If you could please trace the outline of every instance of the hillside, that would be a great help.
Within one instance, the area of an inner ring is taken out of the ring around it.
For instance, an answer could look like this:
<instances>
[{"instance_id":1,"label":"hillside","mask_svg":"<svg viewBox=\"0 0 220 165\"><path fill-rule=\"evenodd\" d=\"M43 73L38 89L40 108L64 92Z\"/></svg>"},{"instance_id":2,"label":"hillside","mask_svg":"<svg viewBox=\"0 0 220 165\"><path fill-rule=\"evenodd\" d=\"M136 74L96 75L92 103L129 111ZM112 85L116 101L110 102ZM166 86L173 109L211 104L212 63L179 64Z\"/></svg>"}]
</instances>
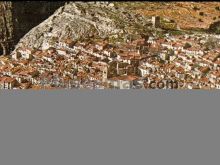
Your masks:
<instances>
[{"instance_id":1,"label":"hillside","mask_svg":"<svg viewBox=\"0 0 220 165\"><path fill-rule=\"evenodd\" d=\"M180 28L185 29L195 29L199 28L208 29L211 23L215 22L220 20L220 2L132 2L134 3L128 2L119 2L117 3L119 7L123 6L130 10L134 12L139 13L145 16L152 16L156 15L167 18L173 20L178 24Z\"/></svg>"},{"instance_id":2,"label":"hillside","mask_svg":"<svg viewBox=\"0 0 220 165\"><path fill-rule=\"evenodd\" d=\"M153 16L160 16L172 20L177 23L178 27L185 30L198 29L207 29L215 22L220 21L220 2L147 2L115 2L110 5L106 2L102 4L101 2L71 2L65 5L64 5L51 16L52 12L45 14L43 18L48 20L46 20L26 34L19 42L18 46L31 46L38 48L46 41L51 40L48 42L53 43L53 38L66 38L70 37L76 39L88 37L95 35L102 37L106 37L113 34L132 33L136 33L131 29L139 29L139 31L149 31L149 19ZM8 38L14 38L10 36L21 34L25 34L27 30L33 28L34 24L29 25L30 20L37 17L35 16L29 18L26 15L24 23L20 21L16 23L17 28L9 22L8 26L18 30L15 34L11 28L8 33L10 37ZM36 9L31 12L37 13L40 11L45 11L44 7L42 10ZM16 10L16 15L19 15L23 11ZM24 32L21 27L25 27L27 27ZM35 24L40 23L39 19ZM4 14L13 14L9 12Z\"/></svg>"},{"instance_id":3,"label":"hillside","mask_svg":"<svg viewBox=\"0 0 220 165\"><path fill-rule=\"evenodd\" d=\"M137 31L145 31L148 27L149 19L140 15L134 14L125 9L117 10L112 3L88 2L85 3L81 2L70 2L57 10L53 15L36 27L34 28L21 39L17 47L23 47L21 46L29 47L33 47L37 48L41 47L44 42L54 44L54 41L58 38L59 40L67 38L79 39L82 38L90 38L91 36L95 36L104 38L113 35L119 36L124 33L134 33Z\"/></svg>"},{"instance_id":4,"label":"hillside","mask_svg":"<svg viewBox=\"0 0 220 165\"><path fill-rule=\"evenodd\" d=\"M108 88L125 89L129 89L152 88L147 84L152 81L160 83L163 80L171 80L177 82L177 88L184 89L205 89L220 88L220 34L220 22L216 13L220 11L219 3L212 3L170 2L168 3L138 2L69 2L64 4L52 14L39 24L33 28L20 39L13 52L0 58L0 82L4 82L1 88L8 89L51 88L61 88L70 89L75 88L104 89ZM10 36L11 32L7 30L11 23L7 24L7 16L3 14L3 22L5 26L4 36ZM12 35L14 31L20 29L15 28L13 22ZM125 86L124 82L128 82L129 87ZM163 88L169 88L165 84ZM178 86L179 82L183 85ZM32 17L26 17L31 20Z\"/></svg>"}]
</instances>

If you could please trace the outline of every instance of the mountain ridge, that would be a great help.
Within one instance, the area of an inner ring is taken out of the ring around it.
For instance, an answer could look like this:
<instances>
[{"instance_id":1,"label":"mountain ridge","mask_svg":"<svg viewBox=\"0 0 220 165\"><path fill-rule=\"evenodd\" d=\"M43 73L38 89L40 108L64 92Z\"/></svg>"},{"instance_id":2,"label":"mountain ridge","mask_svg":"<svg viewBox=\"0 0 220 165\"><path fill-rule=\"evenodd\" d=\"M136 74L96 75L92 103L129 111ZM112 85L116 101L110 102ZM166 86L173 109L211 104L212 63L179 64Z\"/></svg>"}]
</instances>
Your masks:
<instances>
[{"instance_id":1,"label":"mountain ridge","mask_svg":"<svg viewBox=\"0 0 220 165\"><path fill-rule=\"evenodd\" d=\"M60 8L51 16L46 20L30 31L21 39L17 46L18 47L33 47L38 48L42 46L43 42L52 42L53 38L57 38L61 39L68 38L76 39L84 38L92 36L103 37L107 37L110 35L119 35L126 32L126 27L132 28L132 26L137 26L142 25L138 28L144 29L144 24L150 23L148 17L137 16L124 10L119 10L115 9L113 3L105 3L89 2L85 3L79 2L70 2L64 6Z\"/></svg>"}]
</instances>

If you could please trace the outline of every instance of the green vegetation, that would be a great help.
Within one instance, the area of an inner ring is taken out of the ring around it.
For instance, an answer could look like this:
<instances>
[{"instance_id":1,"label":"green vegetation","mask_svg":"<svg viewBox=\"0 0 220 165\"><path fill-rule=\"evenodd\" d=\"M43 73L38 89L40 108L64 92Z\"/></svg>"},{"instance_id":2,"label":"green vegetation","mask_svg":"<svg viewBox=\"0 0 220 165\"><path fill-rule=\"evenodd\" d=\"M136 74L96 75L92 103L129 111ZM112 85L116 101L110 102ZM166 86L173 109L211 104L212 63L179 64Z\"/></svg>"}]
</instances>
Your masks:
<instances>
[{"instance_id":1,"label":"green vegetation","mask_svg":"<svg viewBox=\"0 0 220 165\"><path fill-rule=\"evenodd\" d=\"M199 22L203 22L203 21L200 17Z\"/></svg>"},{"instance_id":2,"label":"green vegetation","mask_svg":"<svg viewBox=\"0 0 220 165\"><path fill-rule=\"evenodd\" d=\"M168 30L177 30L177 25L175 21L173 20L169 20L161 19L160 23L160 27L163 29Z\"/></svg>"},{"instance_id":3,"label":"green vegetation","mask_svg":"<svg viewBox=\"0 0 220 165\"><path fill-rule=\"evenodd\" d=\"M109 59L107 58L106 58L101 61L108 63L109 63Z\"/></svg>"},{"instance_id":4,"label":"green vegetation","mask_svg":"<svg viewBox=\"0 0 220 165\"><path fill-rule=\"evenodd\" d=\"M162 38L161 39L165 37L165 32L161 31L156 31L156 35L158 38Z\"/></svg>"},{"instance_id":5,"label":"green vegetation","mask_svg":"<svg viewBox=\"0 0 220 165\"><path fill-rule=\"evenodd\" d=\"M170 33L170 34L175 36L176 35L183 35L185 33L183 31L177 30L173 30L168 32Z\"/></svg>"},{"instance_id":6,"label":"green vegetation","mask_svg":"<svg viewBox=\"0 0 220 165\"><path fill-rule=\"evenodd\" d=\"M117 57L117 53L113 52L110 54L110 58L116 58Z\"/></svg>"},{"instance_id":7,"label":"green vegetation","mask_svg":"<svg viewBox=\"0 0 220 165\"><path fill-rule=\"evenodd\" d=\"M196 6L195 7L194 5L193 10L197 11L201 9Z\"/></svg>"},{"instance_id":8,"label":"green vegetation","mask_svg":"<svg viewBox=\"0 0 220 165\"><path fill-rule=\"evenodd\" d=\"M186 43L183 48L186 49L191 48L192 47L190 43Z\"/></svg>"},{"instance_id":9,"label":"green vegetation","mask_svg":"<svg viewBox=\"0 0 220 165\"><path fill-rule=\"evenodd\" d=\"M108 39L109 43L115 44L119 42L121 43L124 42L124 38L122 37L114 38L116 37L111 37Z\"/></svg>"},{"instance_id":10,"label":"green vegetation","mask_svg":"<svg viewBox=\"0 0 220 165\"><path fill-rule=\"evenodd\" d=\"M220 21L216 21L218 22L214 22L213 24L211 24L208 31L212 33L220 34Z\"/></svg>"},{"instance_id":11,"label":"green vegetation","mask_svg":"<svg viewBox=\"0 0 220 165\"><path fill-rule=\"evenodd\" d=\"M201 16L204 16L204 12L199 12L200 17Z\"/></svg>"},{"instance_id":12,"label":"green vegetation","mask_svg":"<svg viewBox=\"0 0 220 165\"><path fill-rule=\"evenodd\" d=\"M116 71L117 63L115 62L111 62L110 64L109 62L108 75L109 78L117 76L117 69Z\"/></svg>"},{"instance_id":13,"label":"green vegetation","mask_svg":"<svg viewBox=\"0 0 220 165\"><path fill-rule=\"evenodd\" d=\"M143 2L115 2L115 4L114 2L115 6L119 8L123 7L127 9L134 10L140 9L144 9L144 6L147 4Z\"/></svg>"},{"instance_id":14,"label":"green vegetation","mask_svg":"<svg viewBox=\"0 0 220 165\"><path fill-rule=\"evenodd\" d=\"M214 8L218 11L220 11L220 7L218 6Z\"/></svg>"},{"instance_id":15,"label":"green vegetation","mask_svg":"<svg viewBox=\"0 0 220 165\"><path fill-rule=\"evenodd\" d=\"M168 52L168 56L173 56L174 54L174 50L169 50Z\"/></svg>"}]
</instances>

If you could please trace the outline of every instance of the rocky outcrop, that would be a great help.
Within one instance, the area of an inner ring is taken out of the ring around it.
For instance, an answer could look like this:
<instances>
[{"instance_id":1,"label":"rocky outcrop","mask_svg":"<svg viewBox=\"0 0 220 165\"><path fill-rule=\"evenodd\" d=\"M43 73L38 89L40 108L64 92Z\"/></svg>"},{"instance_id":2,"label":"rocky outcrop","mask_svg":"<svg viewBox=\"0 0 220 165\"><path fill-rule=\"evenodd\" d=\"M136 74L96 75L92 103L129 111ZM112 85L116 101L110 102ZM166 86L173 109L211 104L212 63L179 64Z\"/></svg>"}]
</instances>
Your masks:
<instances>
[{"instance_id":1,"label":"rocky outcrop","mask_svg":"<svg viewBox=\"0 0 220 165\"><path fill-rule=\"evenodd\" d=\"M34 28L21 39L17 46L18 47L23 47L21 46L40 48L44 42L53 44L55 38L61 39L70 37L77 40L77 39L89 37L93 36L104 37L102 38L115 34L119 35L125 32L132 31L132 29L142 30L143 29L147 29L146 24L149 23L149 19L140 15L131 13L127 10L122 8L119 9L115 8L113 3L103 2L69 2L69 3L60 8L51 16L46 20L36 27Z\"/></svg>"},{"instance_id":2,"label":"rocky outcrop","mask_svg":"<svg viewBox=\"0 0 220 165\"><path fill-rule=\"evenodd\" d=\"M14 29L13 25L12 8L12 2L8 2L4 1L2 2L0 2L0 55L2 54L6 54L8 52L9 46L12 41L13 37L13 33Z\"/></svg>"},{"instance_id":3,"label":"rocky outcrop","mask_svg":"<svg viewBox=\"0 0 220 165\"><path fill-rule=\"evenodd\" d=\"M99 35L106 34L111 31L124 28L124 22L129 19L132 24L139 18L134 13L149 17L154 16L158 16L172 20L174 20L181 29L187 30L198 29L196 28L207 29L214 22L220 21L219 12L218 8L220 4L219 2L167 2L116 2L108 4L108 3L95 2L85 3L80 2L76 3L71 3L63 7L53 16L48 21L41 25L44 29L35 28L35 32L39 31L41 33L33 35L33 31L23 38L30 38L30 45L34 45L34 39L31 39L31 36L35 36L35 39L43 40L43 31L48 32L51 30L52 34L57 30L58 32L58 36L74 36L77 38L83 34L97 32ZM61 1L52 2L42 1L24 1L20 2L0 1L0 53L1 55L4 47L4 51L6 51L13 47L23 35L53 14L55 10L64 5L65 2ZM35 45L37 46L42 41L36 41ZM72 25L65 25L65 21ZM25 43L29 42L23 39L21 40ZM128 22L126 26L131 26ZM216 23L210 28L215 27ZM140 21L140 24L145 24Z\"/></svg>"},{"instance_id":4,"label":"rocky outcrop","mask_svg":"<svg viewBox=\"0 0 220 165\"><path fill-rule=\"evenodd\" d=\"M32 28L36 26L51 15L53 14L56 9L65 4L65 2L59 1L55 2L35 1L27 1L17 2L7 1L3 1L0 4L0 54L4 54L8 53L19 40L22 36L23 36Z\"/></svg>"}]
</instances>

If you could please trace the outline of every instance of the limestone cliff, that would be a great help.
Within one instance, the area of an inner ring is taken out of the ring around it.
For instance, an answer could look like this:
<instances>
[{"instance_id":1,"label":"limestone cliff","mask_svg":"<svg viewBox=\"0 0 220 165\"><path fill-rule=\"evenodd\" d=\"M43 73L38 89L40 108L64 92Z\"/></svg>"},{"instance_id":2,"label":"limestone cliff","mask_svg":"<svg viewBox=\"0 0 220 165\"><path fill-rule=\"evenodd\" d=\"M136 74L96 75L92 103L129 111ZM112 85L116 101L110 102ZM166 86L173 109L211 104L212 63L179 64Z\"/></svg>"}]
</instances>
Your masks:
<instances>
[{"instance_id":1,"label":"limestone cliff","mask_svg":"<svg viewBox=\"0 0 220 165\"><path fill-rule=\"evenodd\" d=\"M149 22L149 18L137 14L131 13L123 7L119 9L115 8L113 3L103 2L70 2L65 5L57 10L55 13L46 20L26 34L20 41L16 47L23 47L21 46L29 47L33 47L37 48L41 47L44 42L53 43L55 38L61 39L70 37L77 40L78 39L92 36L103 37L108 37L112 35L119 35L123 33L127 34L129 33L135 33L134 29L142 31L147 30Z\"/></svg>"},{"instance_id":2,"label":"limestone cliff","mask_svg":"<svg viewBox=\"0 0 220 165\"><path fill-rule=\"evenodd\" d=\"M54 13L54 11L64 4L66 2L62 1L53 2L41 1L27 1L17 2L5 1L1 1L0 4L0 43L1 45L0 50L0 54L4 54L8 53L19 40L22 36L26 34L29 30L36 26L44 20Z\"/></svg>"}]
</instances>

